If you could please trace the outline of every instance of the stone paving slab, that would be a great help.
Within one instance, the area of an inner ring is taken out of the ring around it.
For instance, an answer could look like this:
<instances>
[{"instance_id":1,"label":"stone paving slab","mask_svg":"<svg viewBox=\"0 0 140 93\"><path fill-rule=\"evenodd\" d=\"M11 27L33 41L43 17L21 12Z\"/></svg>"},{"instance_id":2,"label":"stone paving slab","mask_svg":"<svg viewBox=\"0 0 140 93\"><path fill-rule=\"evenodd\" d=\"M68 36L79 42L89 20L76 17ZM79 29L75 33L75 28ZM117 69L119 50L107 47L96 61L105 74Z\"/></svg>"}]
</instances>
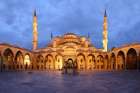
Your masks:
<instances>
[{"instance_id":1,"label":"stone paving slab","mask_svg":"<svg viewBox=\"0 0 140 93\"><path fill-rule=\"evenodd\" d=\"M140 72L136 71L115 71L111 72L103 71L83 72L81 72L77 75L64 75L59 71L54 72L40 71L33 71L32 73L24 72L1 72L0 75L0 93L140 93Z\"/></svg>"}]
</instances>

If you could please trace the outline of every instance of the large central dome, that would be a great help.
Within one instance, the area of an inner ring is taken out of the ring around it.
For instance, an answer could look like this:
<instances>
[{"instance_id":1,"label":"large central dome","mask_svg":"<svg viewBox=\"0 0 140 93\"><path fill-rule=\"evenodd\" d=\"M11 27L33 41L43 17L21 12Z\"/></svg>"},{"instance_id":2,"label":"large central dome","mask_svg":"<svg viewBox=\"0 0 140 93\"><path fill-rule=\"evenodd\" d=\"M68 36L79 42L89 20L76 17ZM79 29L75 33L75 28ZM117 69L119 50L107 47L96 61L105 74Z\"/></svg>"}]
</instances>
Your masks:
<instances>
[{"instance_id":1,"label":"large central dome","mask_svg":"<svg viewBox=\"0 0 140 93\"><path fill-rule=\"evenodd\" d=\"M71 39L74 38L78 38L78 36L76 34L72 33L68 33L64 34L64 39L71 38Z\"/></svg>"},{"instance_id":2,"label":"large central dome","mask_svg":"<svg viewBox=\"0 0 140 93\"><path fill-rule=\"evenodd\" d=\"M84 37L85 36L80 36L73 33L67 33L61 36L57 36L53 38L50 44L47 45L50 47L57 47L57 48L65 46L71 46L72 44L72 46L87 47L92 47L90 46L94 47L93 46L88 38Z\"/></svg>"},{"instance_id":3,"label":"large central dome","mask_svg":"<svg viewBox=\"0 0 140 93\"><path fill-rule=\"evenodd\" d=\"M100 53L101 50L95 48L90 41L89 38L85 37L87 36L82 36L72 33L66 33L60 36L57 36L53 38L52 39L50 43L46 45L48 46L47 47L39 50L38 48L38 52L42 51L44 52L53 54L54 53L58 54L63 55L65 61L66 60L69 58L73 58L71 59L75 60L77 54L80 53L84 52L91 53L97 51L99 51Z\"/></svg>"}]
</instances>

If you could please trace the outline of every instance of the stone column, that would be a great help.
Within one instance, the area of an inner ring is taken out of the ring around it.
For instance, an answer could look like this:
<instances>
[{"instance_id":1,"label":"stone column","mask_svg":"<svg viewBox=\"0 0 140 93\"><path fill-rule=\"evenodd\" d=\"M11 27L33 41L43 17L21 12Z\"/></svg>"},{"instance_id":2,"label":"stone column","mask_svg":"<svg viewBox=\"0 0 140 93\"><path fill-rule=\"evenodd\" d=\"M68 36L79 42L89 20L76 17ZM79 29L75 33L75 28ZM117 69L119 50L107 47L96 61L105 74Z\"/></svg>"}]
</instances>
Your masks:
<instances>
[{"instance_id":1,"label":"stone column","mask_svg":"<svg viewBox=\"0 0 140 93\"><path fill-rule=\"evenodd\" d=\"M125 60L124 65L124 70L127 70L127 65L126 67L127 63L127 55L125 55L125 59L124 62Z\"/></svg>"},{"instance_id":2,"label":"stone column","mask_svg":"<svg viewBox=\"0 0 140 93\"><path fill-rule=\"evenodd\" d=\"M85 70L87 70L87 59L85 55L84 54L85 58Z\"/></svg>"},{"instance_id":3,"label":"stone column","mask_svg":"<svg viewBox=\"0 0 140 93\"><path fill-rule=\"evenodd\" d=\"M137 63L137 70L139 70L139 55L137 55L137 61L136 59Z\"/></svg>"},{"instance_id":4,"label":"stone column","mask_svg":"<svg viewBox=\"0 0 140 93\"><path fill-rule=\"evenodd\" d=\"M55 60L56 62L55 56L57 55L53 56L53 70L55 70Z\"/></svg>"},{"instance_id":5,"label":"stone column","mask_svg":"<svg viewBox=\"0 0 140 93\"><path fill-rule=\"evenodd\" d=\"M116 57L115 68L115 70L118 70L118 59L120 58Z\"/></svg>"}]
</instances>

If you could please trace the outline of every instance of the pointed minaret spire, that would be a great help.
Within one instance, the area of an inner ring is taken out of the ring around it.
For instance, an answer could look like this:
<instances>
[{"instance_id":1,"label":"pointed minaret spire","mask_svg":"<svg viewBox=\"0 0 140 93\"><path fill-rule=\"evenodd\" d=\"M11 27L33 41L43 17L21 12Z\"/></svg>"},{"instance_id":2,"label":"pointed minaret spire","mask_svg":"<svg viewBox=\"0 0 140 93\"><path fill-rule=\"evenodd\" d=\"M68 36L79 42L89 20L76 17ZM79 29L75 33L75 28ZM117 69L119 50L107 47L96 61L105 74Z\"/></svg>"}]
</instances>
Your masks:
<instances>
[{"instance_id":1,"label":"pointed minaret spire","mask_svg":"<svg viewBox=\"0 0 140 93\"><path fill-rule=\"evenodd\" d=\"M53 39L53 33L51 31L51 39Z\"/></svg>"},{"instance_id":2,"label":"pointed minaret spire","mask_svg":"<svg viewBox=\"0 0 140 93\"><path fill-rule=\"evenodd\" d=\"M107 18L107 14L106 9L104 15L103 28L103 43L102 41L103 45L103 49L106 53L108 49L108 27Z\"/></svg>"},{"instance_id":3,"label":"pointed minaret spire","mask_svg":"<svg viewBox=\"0 0 140 93\"><path fill-rule=\"evenodd\" d=\"M38 16L36 14L36 10L34 10L34 16Z\"/></svg>"},{"instance_id":4,"label":"pointed minaret spire","mask_svg":"<svg viewBox=\"0 0 140 93\"><path fill-rule=\"evenodd\" d=\"M33 17L33 41L32 42L33 46L33 50L36 50L38 46L38 32L37 27L38 23L37 25L37 19L36 10L34 10Z\"/></svg>"},{"instance_id":5,"label":"pointed minaret spire","mask_svg":"<svg viewBox=\"0 0 140 93\"><path fill-rule=\"evenodd\" d=\"M107 17L106 9L105 8L104 17Z\"/></svg>"}]
</instances>

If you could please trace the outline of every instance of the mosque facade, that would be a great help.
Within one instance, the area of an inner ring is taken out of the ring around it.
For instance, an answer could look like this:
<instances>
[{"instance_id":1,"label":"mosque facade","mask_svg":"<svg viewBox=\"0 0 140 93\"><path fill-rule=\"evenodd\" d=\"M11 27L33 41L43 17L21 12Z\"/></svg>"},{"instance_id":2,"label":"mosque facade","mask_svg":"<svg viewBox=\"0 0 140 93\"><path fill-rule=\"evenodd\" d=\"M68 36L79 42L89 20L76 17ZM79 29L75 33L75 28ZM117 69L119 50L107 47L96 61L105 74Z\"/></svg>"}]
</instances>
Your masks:
<instances>
[{"instance_id":1,"label":"mosque facade","mask_svg":"<svg viewBox=\"0 0 140 93\"><path fill-rule=\"evenodd\" d=\"M70 66L75 65L75 66L78 71L93 70L140 70L140 45L139 43L135 43L126 45L108 50L108 33L107 26L108 28L107 19L107 15L105 10L103 25L103 41L102 39L103 48L101 49L97 48L91 43L90 39L84 36L80 36L73 33L67 33L63 35L54 37L51 41L46 47L42 48L38 48L38 42L37 17L36 12L34 12L33 21L33 39L32 43L33 47L32 50L30 50L13 45L2 43L0 45L0 67L1 71L18 70L62 70L67 64L65 63L69 63Z\"/></svg>"}]
</instances>

